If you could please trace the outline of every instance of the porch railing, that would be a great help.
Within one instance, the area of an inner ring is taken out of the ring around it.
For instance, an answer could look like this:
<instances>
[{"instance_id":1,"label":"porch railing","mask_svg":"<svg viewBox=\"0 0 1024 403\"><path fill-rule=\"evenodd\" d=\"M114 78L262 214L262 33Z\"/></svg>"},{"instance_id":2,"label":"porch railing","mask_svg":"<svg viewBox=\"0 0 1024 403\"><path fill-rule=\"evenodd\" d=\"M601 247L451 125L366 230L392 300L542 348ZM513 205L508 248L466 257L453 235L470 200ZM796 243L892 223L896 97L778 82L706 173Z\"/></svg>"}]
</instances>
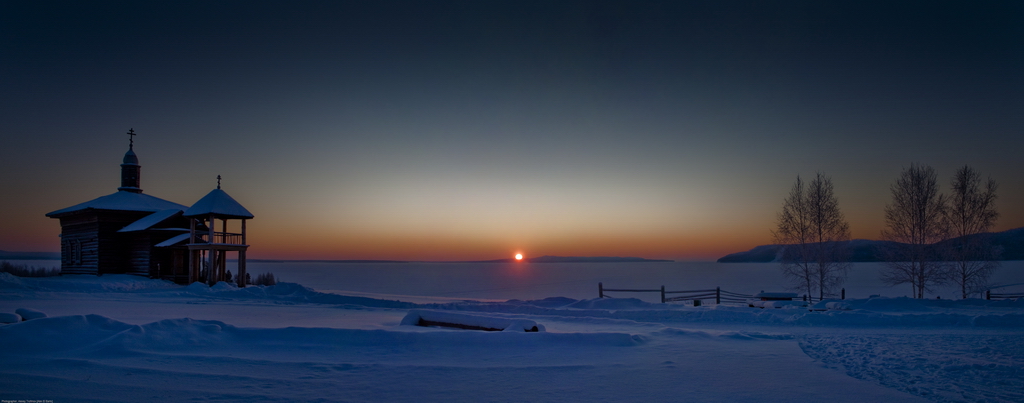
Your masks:
<instances>
[{"instance_id":1,"label":"porch railing","mask_svg":"<svg viewBox=\"0 0 1024 403\"><path fill-rule=\"evenodd\" d=\"M239 245L243 244L242 238L242 234L238 233L216 232L214 234L212 243L217 244L226 244ZM209 233L197 233L197 243L209 243Z\"/></svg>"}]
</instances>

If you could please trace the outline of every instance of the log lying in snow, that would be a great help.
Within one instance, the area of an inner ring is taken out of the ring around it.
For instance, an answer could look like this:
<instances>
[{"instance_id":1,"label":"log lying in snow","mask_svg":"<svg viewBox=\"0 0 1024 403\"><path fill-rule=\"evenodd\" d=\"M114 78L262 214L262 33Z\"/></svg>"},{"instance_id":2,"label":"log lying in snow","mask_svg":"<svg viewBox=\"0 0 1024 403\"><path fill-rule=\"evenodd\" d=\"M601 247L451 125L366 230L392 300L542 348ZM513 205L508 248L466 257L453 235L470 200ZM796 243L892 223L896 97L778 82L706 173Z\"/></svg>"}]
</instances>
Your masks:
<instances>
[{"instance_id":1,"label":"log lying in snow","mask_svg":"<svg viewBox=\"0 0 1024 403\"><path fill-rule=\"evenodd\" d=\"M516 332L536 332L545 331L545 327L531 320L471 315L458 313L420 310L411 310L402 320L401 325L426 326L436 326L472 330Z\"/></svg>"}]
</instances>

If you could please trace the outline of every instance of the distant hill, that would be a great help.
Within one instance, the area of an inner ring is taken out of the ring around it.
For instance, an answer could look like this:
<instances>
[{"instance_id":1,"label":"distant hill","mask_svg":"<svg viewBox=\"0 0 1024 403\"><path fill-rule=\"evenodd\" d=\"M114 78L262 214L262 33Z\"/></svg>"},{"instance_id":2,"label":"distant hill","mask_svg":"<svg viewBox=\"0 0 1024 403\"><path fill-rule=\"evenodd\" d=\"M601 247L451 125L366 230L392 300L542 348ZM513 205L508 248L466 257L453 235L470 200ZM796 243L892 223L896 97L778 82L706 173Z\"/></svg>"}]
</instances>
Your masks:
<instances>
[{"instance_id":1,"label":"distant hill","mask_svg":"<svg viewBox=\"0 0 1024 403\"><path fill-rule=\"evenodd\" d=\"M1024 260L1024 227L1000 232L975 235L989 237L993 245L1003 248L1000 260ZM782 245L761 245L746 251L729 254L716 261L720 263L756 263L777 262L782 248ZM849 241L852 251L851 262L880 262L881 250L894 242L859 239ZM944 241L936 244L940 246L945 243L953 241Z\"/></svg>"},{"instance_id":2,"label":"distant hill","mask_svg":"<svg viewBox=\"0 0 1024 403\"><path fill-rule=\"evenodd\" d=\"M61 260L60 252L9 252L0 250L0 260Z\"/></svg>"},{"instance_id":3,"label":"distant hill","mask_svg":"<svg viewBox=\"0 0 1024 403\"><path fill-rule=\"evenodd\" d=\"M993 245L997 246L1002 248L1001 260L1024 260L1024 227L995 233L982 234L978 236L989 236Z\"/></svg>"}]
</instances>

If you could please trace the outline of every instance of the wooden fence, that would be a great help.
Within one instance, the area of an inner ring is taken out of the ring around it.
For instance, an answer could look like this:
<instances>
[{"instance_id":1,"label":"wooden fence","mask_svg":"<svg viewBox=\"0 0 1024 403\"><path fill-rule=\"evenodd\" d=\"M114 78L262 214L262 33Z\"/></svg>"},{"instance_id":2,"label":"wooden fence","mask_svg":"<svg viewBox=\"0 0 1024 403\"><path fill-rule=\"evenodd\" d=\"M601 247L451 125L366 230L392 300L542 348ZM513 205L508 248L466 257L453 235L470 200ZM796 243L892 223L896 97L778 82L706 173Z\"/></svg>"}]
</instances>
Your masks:
<instances>
[{"instance_id":1,"label":"wooden fence","mask_svg":"<svg viewBox=\"0 0 1024 403\"><path fill-rule=\"evenodd\" d=\"M1006 299L1013 299L1024 298L1024 293L1010 294L1012 293L992 293L991 290L987 290L985 296L986 300L990 300L997 299L995 300Z\"/></svg>"},{"instance_id":2,"label":"wooden fence","mask_svg":"<svg viewBox=\"0 0 1024 403\"><path fill-rule=\"evenodd\" d=\"M637 293L656 292L660 293L662 303L681 301L694 301L695 305L701 305L698 301L714 299L716 304L721 304L722 302L735 303L742 303L754 296L721 290L721 288L696 290L666 291L665 286L661 286L660 289L612 289L603 287L603 283L598 283L599 298L611 298L611 296L605 295L605 292L626 292Z\"/></svg>"},{"instance_id":3,"label":"wooden fence","mask_svg":"<svg viewBox=\"0 0 1024 403\"><path fill-rule=\"evenodd\" d=\"M694 305L700 305L702 300L707 300L714 299L715 304L730 303L745 303L750 299L754 298L753 295L737 293L723 290L719 287L712 289L689 290L673 291L667 291L663 285L658 289L612 289L603 287L603 283L599 282L598 286L599 298L613 298L604 294L607 292L625 292L636 293L659 292L661 296L661 303L684 301L694 301ZM803 300L813 303L816 298L803 295ZM841 299L845 299L845 287L841 291ZM1003 294L991 294L994 296Z\"/></svg>"}]
</instances>

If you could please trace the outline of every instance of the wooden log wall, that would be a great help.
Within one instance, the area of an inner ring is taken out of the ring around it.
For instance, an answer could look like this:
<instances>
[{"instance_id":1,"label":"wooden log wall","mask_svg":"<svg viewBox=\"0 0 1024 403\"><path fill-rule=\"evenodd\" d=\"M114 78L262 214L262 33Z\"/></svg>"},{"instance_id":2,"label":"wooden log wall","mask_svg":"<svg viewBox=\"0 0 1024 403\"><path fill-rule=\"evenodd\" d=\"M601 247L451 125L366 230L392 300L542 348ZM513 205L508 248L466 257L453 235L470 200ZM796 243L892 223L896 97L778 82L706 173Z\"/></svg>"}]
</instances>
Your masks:
<instances>
[{"instance_id":1,"label":"wooden log wall","mask_svg":"<svg viewBox=\"0 0 1024 403\"><path fill-rule=\"evenodd\" d=\"M126 239L122 240L129 246L128 257L129 255L128 267L126 273L129 274L149 276L151 270L152 244L150 234L141 231L130 233L120 233Z\"/></svg>"},{"instance_id":2,"label":"wooden log wall","mask_svg":"<svg viewBox=\"0 0 1024 403\"><path fill-rule=\"evenodd\" d=\"M98 227L95 215L79 215L60 219L62 228L61 241L61 270L63 274L97 274L99 265L98 254Z\"/></svg>"}]
</instances>

